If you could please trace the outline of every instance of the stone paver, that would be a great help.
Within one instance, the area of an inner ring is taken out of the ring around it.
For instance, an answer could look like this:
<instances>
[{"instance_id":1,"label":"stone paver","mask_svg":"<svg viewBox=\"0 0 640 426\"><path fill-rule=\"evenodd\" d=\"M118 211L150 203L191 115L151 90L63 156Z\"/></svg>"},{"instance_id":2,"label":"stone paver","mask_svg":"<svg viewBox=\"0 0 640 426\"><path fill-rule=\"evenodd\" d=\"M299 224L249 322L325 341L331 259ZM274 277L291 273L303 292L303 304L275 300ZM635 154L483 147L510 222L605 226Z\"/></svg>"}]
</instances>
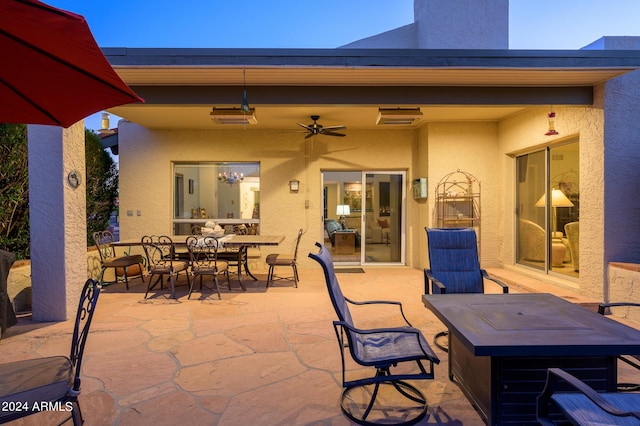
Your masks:
<instances>
[{"instance_id":1,"label":"stone paver","mask_svg":"<svg viewBox=\"0 0 640 426\"><path fill-rule=\"evenodd\" d=\"M277 283L265 291L266 271L258 271L259 282L244 279L248 292L238 291L237 281L232 281L232 292L222 285L222 300L208 290L197 292L187 301L187 286L177 286L178 301L168 300L166 293L159 292L144 300L145 287L136 279L128 292L121 284L106 287L101 294L85 354L81 403L87 425L284 425L338 426L351 424L342 414L339 407L341 389L340 354L332 324L335 317L320 269L300 271L301 282L296 290L287 283ZM367 268L364 274L340 274L339 279L347 296L357 300L391 299L402 301L407 318L430 338L444 327L422 304L423 272L417 268ZM47 355L68 354L72 323L36 324L23 317L19 324L9 329L0 343L0 351L6 361ZM447 379L447 355L437 350L442 362L436 366L436 380L417 383L431 403L429 416L419 425L483 425L482 421L457 386ZM370 323L387 324L397 313L382 311L364 311ZM15 423L38 425L49 422L58 413L44 413ZM349 374L370 374L373 370L360 368L350 363Z\"/></svg>"}]
</instances>

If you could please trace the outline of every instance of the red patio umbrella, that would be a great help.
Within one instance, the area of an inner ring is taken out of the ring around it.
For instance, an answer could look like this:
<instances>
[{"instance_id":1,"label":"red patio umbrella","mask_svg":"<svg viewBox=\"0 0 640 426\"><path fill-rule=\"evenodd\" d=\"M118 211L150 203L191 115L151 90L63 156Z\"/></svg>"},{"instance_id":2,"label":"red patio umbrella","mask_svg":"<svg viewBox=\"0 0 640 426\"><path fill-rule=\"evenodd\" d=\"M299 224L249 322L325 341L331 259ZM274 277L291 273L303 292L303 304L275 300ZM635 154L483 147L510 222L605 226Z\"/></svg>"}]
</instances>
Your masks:
<instances>
[{"instance_id":1,"label":"red patio umbrella","mask_svg":"<svg viewBox=\"0 0 640 426\"><path fill-rule=\"evenodd\" d=\"M55 125L67 127L89 115L107 108L134 102L144 102L118 76L102 53L95 40L83 16L61 10L35 0L0 0L0 52L3 57L0 67L0 122Z\"/></svg>"}]
</instances>

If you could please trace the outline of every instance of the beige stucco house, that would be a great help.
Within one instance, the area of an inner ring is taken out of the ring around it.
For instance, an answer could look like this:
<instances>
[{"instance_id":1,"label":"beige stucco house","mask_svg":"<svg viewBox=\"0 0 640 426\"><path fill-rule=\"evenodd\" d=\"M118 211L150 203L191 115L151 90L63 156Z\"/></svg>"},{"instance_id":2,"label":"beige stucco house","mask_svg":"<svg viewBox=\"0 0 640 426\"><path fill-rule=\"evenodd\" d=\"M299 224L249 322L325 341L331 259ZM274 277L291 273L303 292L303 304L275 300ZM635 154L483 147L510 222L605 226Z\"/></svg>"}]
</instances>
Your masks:
<instances>
[{"instance_id":1,"label":"beige stucco house","mask_svg":"<svg viewBox=\"0 0 640 426\"><path fill-rule=\"evenodd\" d=\"M120 238L138 238L145 234L173 234L192 217L188 214L208 204L209 217L223 220L231 204L222 207L222 184L208 164L230 172L245 164L259 165L259 173L246 178L259 186L250 211L235 210L235 218L258 219L260 234L280 234L288 237L280 248L261 248L261 260L272 251L288 250L298 229L305 228L300 251L300 267L315 267L306 257L316 241L326 242L324 220L336 217L334 206L355 195L347 184L360 184L358 209L352 203L348 228L357 229L362 239L349 263L378 264L423 268L429 264L424 227L438 226L438 182L457 169L472 174L479 183L481 214L478 223L482 266L511 268L598 299L618 299L630 290L609 285L609 262L640 262L637 183L640 179L639 83L640 41L627 38L605 38L579 51L508 51L508 0L435 2L415 0L415 23L336 49L146 49L104 48L105 54L123 80L145 99L145 104L130 104L109 111L125 119L118 123L120 174ZM219 124L209 116L214 108L240 108L245 90L256 124ZM377 124L380 109L419 109L423 119L403 124ZM541 231L542 257L526 256L523 243L530 235L522 229L521 220L535 222ZM343 138L320 135L309 137L298 123L309 124L313 114L323 126L345 126ZM388 240L376 241L372 224L385 220L387 215L393 229ZM545 192L560 188L571 199L571 207L555 207ZM380 261L366 254L371 244L390 247L391 257ZM412 181L426 177L428 197L412 197ZM571 246L563 224L580 223L579 242ZM389 182L390 194L383 195L381 182ZM291 189L290 181L299 181L298 191ZM198 173L190 176L189 167L196 167Z\"/></svg>"}]
</instances>

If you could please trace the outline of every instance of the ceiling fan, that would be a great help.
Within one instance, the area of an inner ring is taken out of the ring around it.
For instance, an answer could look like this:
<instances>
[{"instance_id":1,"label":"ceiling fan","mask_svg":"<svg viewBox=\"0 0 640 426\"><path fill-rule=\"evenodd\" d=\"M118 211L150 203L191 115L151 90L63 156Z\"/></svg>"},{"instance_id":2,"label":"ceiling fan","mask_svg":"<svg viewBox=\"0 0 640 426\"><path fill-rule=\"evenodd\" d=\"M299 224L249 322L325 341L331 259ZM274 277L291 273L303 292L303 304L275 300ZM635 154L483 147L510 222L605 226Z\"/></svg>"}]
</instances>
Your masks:
<instances>
[{"instance_id":1,"label":"ceiling fan","mask_svg":"<svg viewBox=\"0 0 640 426\"><path fill-rule=\"evenodd\" d=\"M323 135L332 136L344 137L346 135L341 133L336 133L335 130L343 130L347 127L343 125L325 127L317 123L317 121L321 117L317 115L312 115L309 117L313 120L312 124L307 125L300 123L296 123L305 129L308 133L305 138L309 138L319 134Z\"/></svg>"}]
</instances>

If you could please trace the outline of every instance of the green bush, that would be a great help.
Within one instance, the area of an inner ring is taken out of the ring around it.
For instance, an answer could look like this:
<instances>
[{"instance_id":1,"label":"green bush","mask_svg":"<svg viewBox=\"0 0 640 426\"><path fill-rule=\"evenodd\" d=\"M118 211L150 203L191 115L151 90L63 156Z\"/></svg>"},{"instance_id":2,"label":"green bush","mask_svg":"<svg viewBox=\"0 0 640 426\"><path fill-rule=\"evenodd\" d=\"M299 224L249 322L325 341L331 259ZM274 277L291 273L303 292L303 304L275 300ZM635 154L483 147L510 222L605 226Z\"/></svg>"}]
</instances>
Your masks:
<instances>
[{"instance_id":1,"label":"green bush","mask_svg":"<svg viewBox=\"0 0 640 426\"><path fill-rule=\"evenodd\" d=\"M29 258L29 214L27 129L26 125L18 124L0 124L0 248L13 252L18 259Z\"/></svg>"},{"instance_id":2,"label":"green bush","mask_svg":"<svg viewBox=\"0 0 640 426\"><path fill-rule=\"evenodd\" d=\"M28 259L30 238L29 231L29 212L28 149L27 126L19 124L0 124L0 248L13 252L18 259ZM118 189L118 174L116 164L108 153L103 149L99 136L93 131L85 129L86 188L87 236L87 245L93 245L92 235L94 231L106 229L109 224L110 215L114 208Z\"/></svg>"}]
</instances>

